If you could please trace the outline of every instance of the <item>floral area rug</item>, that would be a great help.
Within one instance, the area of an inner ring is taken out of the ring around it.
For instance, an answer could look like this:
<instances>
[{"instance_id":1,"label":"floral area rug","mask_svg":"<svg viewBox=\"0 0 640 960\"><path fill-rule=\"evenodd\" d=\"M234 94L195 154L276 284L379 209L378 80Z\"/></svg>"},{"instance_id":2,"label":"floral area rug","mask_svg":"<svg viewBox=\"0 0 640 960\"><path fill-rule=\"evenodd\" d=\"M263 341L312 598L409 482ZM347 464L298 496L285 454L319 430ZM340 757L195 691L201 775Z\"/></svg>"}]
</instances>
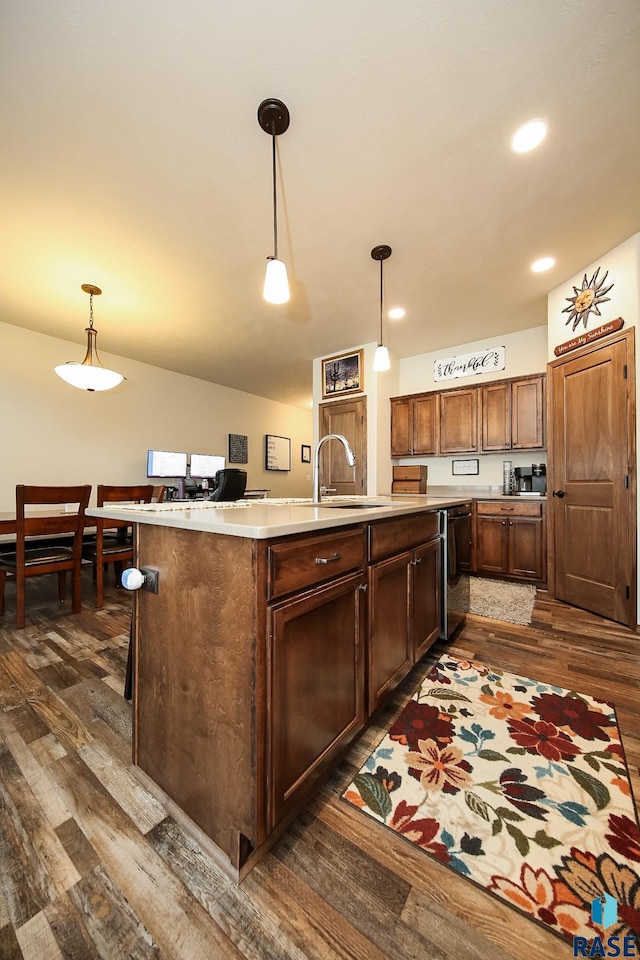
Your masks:
<instances>
[{"instance_id":1,"label":"floral area rug","mask_svg":"<svg viewBox=\"0 0 640 960\"><path fill-rule=\"evenodd\" d=\"M563 937L603 937L603 929L591 920L592 901L605 895L617 901L617 920L606 928L606 937L640 935L640 836L623 752L613 706L575 692L447 656L435 666L344 793L342 798L460 873Z\"/></svg>"}]
</instances>

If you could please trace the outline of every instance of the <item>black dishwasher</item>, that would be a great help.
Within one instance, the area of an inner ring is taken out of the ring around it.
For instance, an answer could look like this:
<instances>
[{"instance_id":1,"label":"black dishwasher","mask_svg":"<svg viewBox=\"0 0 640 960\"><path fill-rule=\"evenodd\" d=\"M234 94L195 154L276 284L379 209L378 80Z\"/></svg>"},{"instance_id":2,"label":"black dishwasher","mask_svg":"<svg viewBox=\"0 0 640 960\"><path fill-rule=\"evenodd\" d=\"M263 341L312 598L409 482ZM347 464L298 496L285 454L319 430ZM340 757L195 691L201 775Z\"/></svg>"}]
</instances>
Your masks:
<instances>
[{"instance_id":1,"label":"black dishwasher","mask_svg":"<svg viewBox=\"0 0 640 960\"><path fill-rule=\"evenodd\" d=\"M443 541L442 588L442 639L449 639L457 628L464 622L470 607L470 581L472 538L471 502L440 510L440 528Z\"/></svg>"}]
</instances>

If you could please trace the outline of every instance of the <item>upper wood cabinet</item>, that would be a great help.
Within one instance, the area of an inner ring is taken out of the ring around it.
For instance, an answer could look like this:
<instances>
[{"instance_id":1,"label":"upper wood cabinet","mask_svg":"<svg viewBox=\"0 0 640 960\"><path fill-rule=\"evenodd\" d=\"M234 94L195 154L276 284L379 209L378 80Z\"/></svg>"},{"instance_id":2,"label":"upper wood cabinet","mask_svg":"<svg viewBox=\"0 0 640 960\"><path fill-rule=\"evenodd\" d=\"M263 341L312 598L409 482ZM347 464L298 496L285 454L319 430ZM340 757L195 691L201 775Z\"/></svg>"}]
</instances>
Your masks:
<instances>
[{"instance_id":1,"label":"upper wood cabinet","mask_svg":"<svg viewBox=\"0 0 640 960\"><path fill-rule=\"evenodd\" d=\"M481 394L482 452L489 452L513 449L535 449L544 447L543 387L544 377L540 375L516 380L498 382L480 386Z\"/></svg>"},{"instance_id":2,"label":"upper wood cabinet","mask_svg":"<svg viewBox=\"0 0 640 960\"><path fill-rule=\"evenodd\" d=\"M391 457L449 455L453 454L543 449L545 442L544 417L544 373L516 379L506 379L471 387L391 398Z\"/></svg>"},{"instance_id":3,"label":"upper wood cabinet","mask_svg":"<svg viewBox=\"0 0 640 960\"><path fill-rule=\"evenodd\" d=\"M471 388L448 391L440 394L440 454L448 454L470 452L476 452L478 448L478 388Z\"/></svg>"},{"instance_id":4,"label":"upper wood cabinet","mask_svg":"<svg viewBox=\"0 0 640 960\"><path fill-rule=\"evenodd\" d=\"M398 457L416 455L435 455L437 451L437 426L438 394L421 394L413 396L395 398L391 400L391 456Z\"/></svg>"}]
</instances>

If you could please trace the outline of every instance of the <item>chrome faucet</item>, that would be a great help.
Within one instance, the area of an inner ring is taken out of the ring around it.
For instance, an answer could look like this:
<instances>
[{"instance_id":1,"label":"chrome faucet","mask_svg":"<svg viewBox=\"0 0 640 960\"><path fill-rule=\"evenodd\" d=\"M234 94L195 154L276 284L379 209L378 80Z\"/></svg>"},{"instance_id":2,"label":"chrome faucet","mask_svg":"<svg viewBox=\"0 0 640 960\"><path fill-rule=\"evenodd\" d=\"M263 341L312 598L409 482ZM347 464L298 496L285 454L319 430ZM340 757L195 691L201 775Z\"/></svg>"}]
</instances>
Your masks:
<instances>
[{"instance_id":1,"label":"chrome faucet","mask_svg":"<svg viewBox=\"0 0 640 960\"><path fill-rule=\"evenodd\" d=\"M338 440L344 445L348 466L355 466L356 459L347 440L343 435L337 434L328 434L319 439L314 452L313 467L313 502L320 502L322 492L327 492L320 487L319 476L319 458L320 450L324 443L332 438Z\"/></svg>"}]
</instances>

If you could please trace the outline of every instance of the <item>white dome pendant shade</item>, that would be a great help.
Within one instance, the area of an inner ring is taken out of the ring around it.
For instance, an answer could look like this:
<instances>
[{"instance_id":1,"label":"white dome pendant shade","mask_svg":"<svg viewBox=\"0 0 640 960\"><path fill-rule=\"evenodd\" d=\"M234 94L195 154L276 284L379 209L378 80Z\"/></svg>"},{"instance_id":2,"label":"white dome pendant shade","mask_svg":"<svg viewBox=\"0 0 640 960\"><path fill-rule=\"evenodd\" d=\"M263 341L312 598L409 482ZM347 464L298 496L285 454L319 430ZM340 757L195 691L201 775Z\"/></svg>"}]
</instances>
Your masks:
<instances>
[{"instance_id":1,"label":"white dome pendant shade","mask_svg":"<svg viewBox=\"0 0 640 960\"><path fill-rule=\"evenodd\" d=\"M288 109L282 101L270 98L263 101L258 108L258 121L261 128L272 137L272 181L274 248L273 256L267 257L267 264L263 292L263 296L266 301L275 304L281 304L289 301L290 295L286 266L278 257L277 208L276 144L276 137L286 131L289 127L290 117Z\"/></svg>"},{"instance_id":2,"label":"white dome pendant shade","mask_svg":"<svg viewBox=\"0 0 640 960\"><path fill-rule=\"evenodd\" d=\"M383 261L389 258L392 252L392 248L387 245L378 245L371 250L371 258L380 262L380 315L379 319L380 327L380 338L375 353L373 363L373 370L377 372L383 372L390 369L390 359L388 349L383 343L383 331L382 327L383 315Z\"/></svg>"},{"instance_id":3,"label":"white dome pendant shade","mask_svg":"<svg viewBox=\"0 0 640 960\"><path fill-rule=\"evenodd\" d=\"M59 365L54 368L57 375L71 386L91 392L110 390L126 379L118 373L104 367L101 363L97 350L97 331L93 326L93 296L102 294L100 288L90 284L83 284L81 289L90 295L90 317L89 326L84 330L87 334L87 349L83 362L72 361Z\"/></svg>"}]
</instances>

